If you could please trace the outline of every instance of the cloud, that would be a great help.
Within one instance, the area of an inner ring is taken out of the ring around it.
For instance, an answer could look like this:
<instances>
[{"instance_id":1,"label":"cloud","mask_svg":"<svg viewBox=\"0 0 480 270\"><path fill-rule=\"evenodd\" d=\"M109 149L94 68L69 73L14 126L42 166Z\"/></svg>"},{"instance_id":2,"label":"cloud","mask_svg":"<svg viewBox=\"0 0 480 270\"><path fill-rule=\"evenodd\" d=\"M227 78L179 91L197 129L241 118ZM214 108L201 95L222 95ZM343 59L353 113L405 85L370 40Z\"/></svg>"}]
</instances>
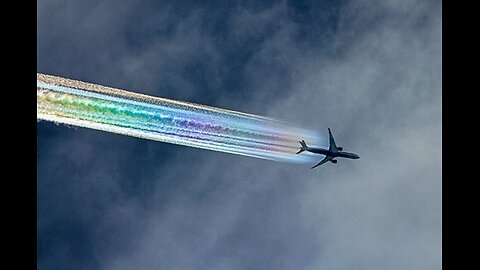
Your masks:
<instances>
[{"instance_id":1,"label":"cloud","mask_svg":"<svg viewBox=\"0 0 480 270\"><path fill-rule=\"evenodd\" d=\"M305 2L305 8L283 0L257 9L247 5L182 8L171 3L118 5L115 1L103 1L97 6L46 1L39 6L38 71L164 96L267 115L321 131L331 126L338 144L361 155L361 159L354 161L344 160L312 170L305 167L152 142L82 129L67 129L43 123L39 124L38 195L39 268L54 268L60 264L81 268L119 269L144 268L193 269L379 269L441 269L441 3L434 1L350 1L332 6ZM318 19L309 12L317 11L325 20Z\"/></svg>"}]
</instances>

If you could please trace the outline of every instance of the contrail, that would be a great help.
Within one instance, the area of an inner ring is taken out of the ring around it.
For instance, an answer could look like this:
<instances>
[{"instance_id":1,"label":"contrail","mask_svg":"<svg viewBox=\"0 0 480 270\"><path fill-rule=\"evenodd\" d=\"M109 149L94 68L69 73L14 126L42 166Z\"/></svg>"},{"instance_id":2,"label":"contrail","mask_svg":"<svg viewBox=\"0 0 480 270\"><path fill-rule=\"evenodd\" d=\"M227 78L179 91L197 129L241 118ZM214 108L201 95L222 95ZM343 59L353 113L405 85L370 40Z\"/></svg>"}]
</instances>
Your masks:
<instances>
[{"instance_id":1,"label":"contrail","mask_svg":"<svg viewBox=\"0 0 480 270\"><path fill-rule=\"evenodd\" d=\"M312 155L295 155L299 148L298 141L303 139L313 146L325 146L327 143L322 134L313 131L297 128L288 123L264 117L219 108L149 96L94 84L48 75L37 73L37 119L100 130L125 135L158 141L230 153L278 161L302 163L318 159Z\"/></svg>"}]
</instances>

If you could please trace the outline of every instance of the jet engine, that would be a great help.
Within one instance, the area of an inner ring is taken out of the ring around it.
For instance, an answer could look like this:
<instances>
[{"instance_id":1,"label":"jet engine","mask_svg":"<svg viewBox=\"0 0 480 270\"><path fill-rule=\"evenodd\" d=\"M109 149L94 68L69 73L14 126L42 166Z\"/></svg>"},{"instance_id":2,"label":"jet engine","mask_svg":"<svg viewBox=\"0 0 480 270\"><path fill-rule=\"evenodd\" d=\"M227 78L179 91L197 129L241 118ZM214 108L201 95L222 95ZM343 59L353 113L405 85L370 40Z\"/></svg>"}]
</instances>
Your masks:
<instances>
[{"instance_id":1,"label":"jet engine","mask_svg":"<svg viewBox=\"0 0 480 270\"><path fill-rule=\"evenodd\" d=\"M343 151L343 147L338 147L336 148L340 151Z\"/></svg>"},{"instance_id":2,"label":"jet engine","mask_svg":"<svg viewBox=\"0 0 480 270\"><path fill-rule=\"evenodd\" d=\"M336 164L337 162L337 160L331 160L332 163Z\"/></svg>"}]
</instances>

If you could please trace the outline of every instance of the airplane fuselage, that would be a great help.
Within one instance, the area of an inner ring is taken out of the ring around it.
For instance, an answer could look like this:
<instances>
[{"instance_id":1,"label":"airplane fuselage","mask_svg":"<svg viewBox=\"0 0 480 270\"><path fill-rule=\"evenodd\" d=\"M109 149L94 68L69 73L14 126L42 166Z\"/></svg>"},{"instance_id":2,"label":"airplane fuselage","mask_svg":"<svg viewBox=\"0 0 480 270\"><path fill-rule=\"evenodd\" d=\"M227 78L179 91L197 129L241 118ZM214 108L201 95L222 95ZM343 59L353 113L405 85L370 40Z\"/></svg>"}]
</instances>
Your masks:
<instances>
[{"instance_id":1,"label":"airplane fuselage","mask_svg":"<svg viewBox=\"0 0 480 270\"><path fill-rule=\"evenodd\" d=\"M318 154L322 154L328 156L335 157L339 157L351 159L358 159L359 157L357 154L348 152L338 151L331 151L326 149L318 148L308 148L306 151Z\"/></svg>"},{"instance_id":2,"label":"airplane fuselage","mask_svg":"<svg viewBox=\"0 0 480 270\"><path fill-rule=\"evenodd\" d=\"M311 152L312 153L325 155L325 157L318 163L311 168L312 169L317 167L328 162L337 163L337 160L334 159L338 157L350 159L359 159L359 156L357 154L349 152L343 152L343 147L337 147L335 141L331 132L330 128L328 128L329 134L329 149L317 148L309 148L304 140L299 141L300 145L301 145L299 151L295 154L299 154L305 151Z\"/></svg>"}]
</instances>

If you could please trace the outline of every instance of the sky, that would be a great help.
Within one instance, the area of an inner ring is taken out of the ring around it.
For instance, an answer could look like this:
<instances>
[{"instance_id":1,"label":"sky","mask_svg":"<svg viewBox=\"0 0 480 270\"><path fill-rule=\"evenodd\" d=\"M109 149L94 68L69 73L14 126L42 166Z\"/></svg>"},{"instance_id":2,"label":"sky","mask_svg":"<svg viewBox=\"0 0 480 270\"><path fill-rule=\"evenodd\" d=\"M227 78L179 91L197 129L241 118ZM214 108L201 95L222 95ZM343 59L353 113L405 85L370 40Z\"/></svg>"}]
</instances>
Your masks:
<instances>
[{"instance_id":1,"label":"sky","mask_svg":"<svg viewBox=\"0 0 480 270\"><path fill-rule=\"evenodd\" d=\"M73 1L37 0L37 72L55 75L167 98L203 104L280 119L323 133L330 127L338 145L361 156L360 160L341 160L310 170L311 165L283 163L151 141L81 128L68 127L47 122L37 122L37 265L39 269L426 269L441 269L442 237L442 90L442 12L441 1L392 0L320 1Z\"/></svg>"}]
</instances>

